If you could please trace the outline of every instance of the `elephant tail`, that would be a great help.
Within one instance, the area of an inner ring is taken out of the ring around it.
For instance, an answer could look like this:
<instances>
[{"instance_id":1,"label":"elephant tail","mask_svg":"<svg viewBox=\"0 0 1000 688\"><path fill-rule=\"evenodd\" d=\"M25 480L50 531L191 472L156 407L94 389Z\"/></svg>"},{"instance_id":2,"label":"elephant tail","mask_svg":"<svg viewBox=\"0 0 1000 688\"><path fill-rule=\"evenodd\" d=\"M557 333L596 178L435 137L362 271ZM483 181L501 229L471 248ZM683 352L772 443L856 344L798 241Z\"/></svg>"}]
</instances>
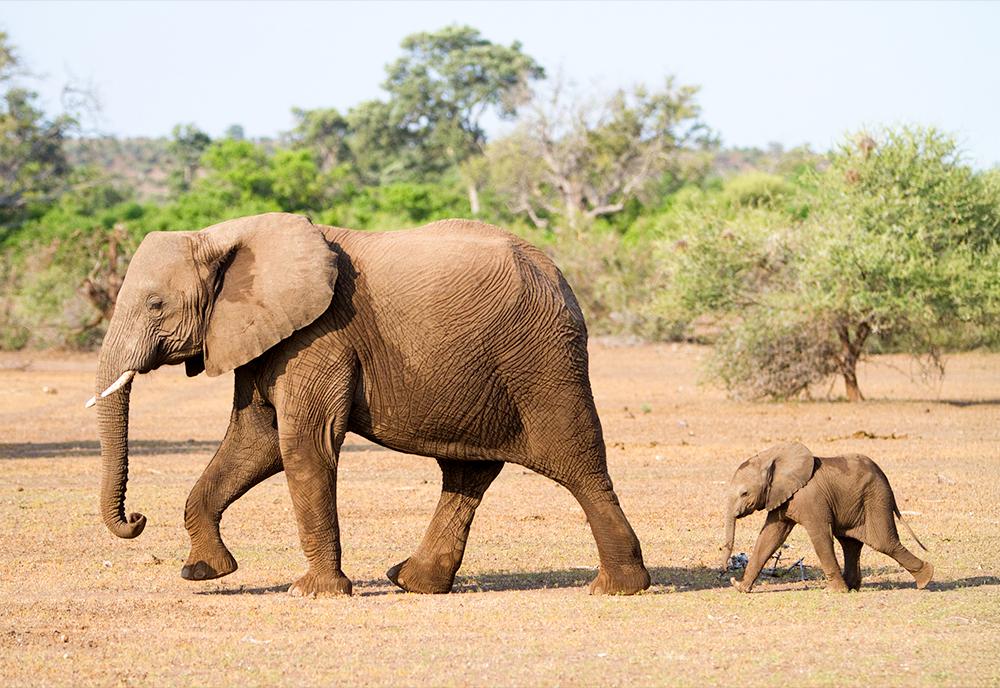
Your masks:
<instances>
[{"instance_id":1,"label":"elephant tail","mask_svg":"<svg viewBox=\"0 0 1000 688\"><path fill-rule=\"evenodd\" d=\"M893 510L896 518L903 524L910 535L925 552L929 552L929 551L916 536L907 522L903 518L897 506L894 503Z\"/></svg>"}]
</instances>

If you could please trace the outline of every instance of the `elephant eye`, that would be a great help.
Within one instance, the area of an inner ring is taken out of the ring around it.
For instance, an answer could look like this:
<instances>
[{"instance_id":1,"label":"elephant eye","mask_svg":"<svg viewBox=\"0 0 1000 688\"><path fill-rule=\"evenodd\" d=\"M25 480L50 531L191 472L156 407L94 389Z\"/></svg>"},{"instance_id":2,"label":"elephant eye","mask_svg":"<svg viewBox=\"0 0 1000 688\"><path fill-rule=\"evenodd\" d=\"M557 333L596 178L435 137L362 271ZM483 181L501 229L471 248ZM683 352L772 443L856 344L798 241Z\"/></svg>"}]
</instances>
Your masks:
<instances>
[{"instance_id":1,"label":"elephant eye","mask_svg":"<svg viewBox=\"0 0 1000 688\"><path fill-rule=\"evenodd\" d=\"M743 490L740 494L740 497L745 497L748 495L748 491L747 490Z\"/></svg>"},{"instance_id":2,"label":"elephant eye","mask_svg":"<svg viewBox=\"0 0 1000 688\"><path fill-rule=\"evenodd\" d=\"M151 312L158 313L162 310L163 306L163 302L161 298L157 296L150 296L147 300L147 307Z\"/></svg>"}]
</instances>

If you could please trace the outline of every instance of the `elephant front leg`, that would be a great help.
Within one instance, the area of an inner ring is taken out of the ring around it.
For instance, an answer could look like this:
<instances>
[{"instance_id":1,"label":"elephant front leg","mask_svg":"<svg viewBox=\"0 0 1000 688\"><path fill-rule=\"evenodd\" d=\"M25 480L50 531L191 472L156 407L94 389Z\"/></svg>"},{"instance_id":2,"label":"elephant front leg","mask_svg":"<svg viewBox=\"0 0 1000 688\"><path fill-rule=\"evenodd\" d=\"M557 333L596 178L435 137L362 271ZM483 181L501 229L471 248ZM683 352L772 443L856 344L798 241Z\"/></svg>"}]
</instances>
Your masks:
<instances>
[{"instance_id":1,"label":"elephant front leg","mask_svg":"<svg viewBox=\"0 0 1000 688\"><path fill-rule=\"evenodd\" d=\"M848 592L849 588L843 576L834 551L832 530L829 523L810 523L805 525L811 541L818 556L827 581L827 590L831 592Z\"/></svg>"},{"instance_id":2,"label":"elephant front leg","mask_svg":"<svg viewBox=\"0 0 1000 688\"><path fill-rule=\"evenodd\" d=\"M259 404L249 404L241 409L235 409L227 433L215 455L191 491L185 506L185 526L191 540L191 551L180 573L184 579L197 581L222 577L237 570L237 562L223 542L219 528L221 517L226 508L253 487L283 470L277 434L274 428L274 410Z\"/></svg>"},{"instance_id":3,"label":"elephant front leg","mask_svg":"<svg viewBox=\"0 0 1000 688\"><path fill-rule=\"evenodd\" d=\"M783 519L774 511L770 511L766 519L765 523L755 543L753 551L749 559L741 581L736 581L734 577L730 579L733 586L740 592L749 593L752 589L763 567L776 551L784 542L794 526L794 522Z\"/></svg>"},{"instance_id":4,"label":"elephant front leg","mask_svg":"<svg viewBox=\"0 0 1000 688\"><path fill-rule=\"evenodd\" d=\"M503 468L503 462L497 461L482 462L439 460L442 473L442 491L435 513L420 545L412 556L389 569L386 575L395 584L408 592L431 593L445 593L450 591L456 574L461 565L467 540L475 512L486 490Z\"/></svg>"},{"instance_id":5,"label":"elephant front leg","mask_svg":"<svg viewBox=\"0 0 1000 688\"><path fill-rule=\"evenodd\" d=\"M339 441L332 452L320 438L293 437L287 439L282 437L281 449L286 477L297 521L300 542L308 562L308 572L290 586L289 593L295 596L312 596L324 594L352 594L352 583L341 570L341 549L336 497L336 482Z\"/></svg>"}]
</instances>

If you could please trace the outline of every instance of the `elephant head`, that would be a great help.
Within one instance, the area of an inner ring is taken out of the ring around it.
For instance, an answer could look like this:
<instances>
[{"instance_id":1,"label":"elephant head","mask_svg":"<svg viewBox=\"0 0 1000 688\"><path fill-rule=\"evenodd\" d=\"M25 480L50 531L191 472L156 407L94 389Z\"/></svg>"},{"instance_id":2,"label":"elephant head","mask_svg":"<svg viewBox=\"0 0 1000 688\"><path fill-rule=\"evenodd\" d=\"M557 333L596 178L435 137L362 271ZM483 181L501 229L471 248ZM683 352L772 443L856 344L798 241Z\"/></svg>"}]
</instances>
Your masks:
<instances>
[{"instance_id":1,"label":"elephant head","mask_svg":"<svg viewBox=\"0 0 1000 688\"><path fill-rule=\"evenodd\" d=\"M722 568L726 569L733 549L736 520L762 509L771 510L780 506L809 481L814 471L814 458L810 450L800 443L786 443L777 445L757 454L741 464L730 481L726 499L726 530L725 541L721 549L723 553Z\"/></svg>"},{"instance_id":2,"label":"elephant head","mask_svg":"<svg viewBox=\"0 0 1000 688\"><path fill-rule=\"evenodd\" d=\"M328 245L321 231L306 217L273 213L227 221L198 232L153 232L144 238L129 265L100 353L96 383L97 395L86 404L97 406L102 459L101 516L111 532L122 538L135 538L145 527L145 517L133 512L126 521L124 505L128 468L128 408L132 378L167 364L185 363L189 377L204 371L214 377L247 363L285 338L316 320L330 305L337 274L337 255Z\"/></svg>"}]
</instances>

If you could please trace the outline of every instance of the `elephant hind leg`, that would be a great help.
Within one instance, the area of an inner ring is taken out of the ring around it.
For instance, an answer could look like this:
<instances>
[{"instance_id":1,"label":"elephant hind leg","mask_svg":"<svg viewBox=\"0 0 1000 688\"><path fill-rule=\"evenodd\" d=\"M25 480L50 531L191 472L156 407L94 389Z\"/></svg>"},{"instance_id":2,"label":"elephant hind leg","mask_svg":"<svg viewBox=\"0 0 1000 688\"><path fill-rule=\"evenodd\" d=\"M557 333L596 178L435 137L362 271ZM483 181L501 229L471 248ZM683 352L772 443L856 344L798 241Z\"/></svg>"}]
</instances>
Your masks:
<instances>
[{"instance_id":1,"label":"elephant hind leg","mask_svg":"<svg viewBox=\"0 0 1000 688\"><path fill-rule=\"evenodd\" d=\"M934 574L934 568L931 563L920 559L911 552L900 542L892 512L887 511L877 519L868 519L871 524L866 543L876 550L893 558L915 578L917 589L923 589L930 583Z\"/></svg>"},{"instance_id":2,"label":"elephant hind leg","mask_svg":"<svg viewBox=\"0 0 1000 688\"><path fill-rule=\"evenodd\" d=\"M608 594L631 595L647 589L651 581L643 560L640 543L621 507L608 472L602 441L599 435L592 442L580 447L579 453L570 461L552 461L535 458L522 464L567 488L583 509L597 546L600 565L597 577L590 584L590 594ZM535 452L536 457L543 454Z\"/></svg>"},{"instance_id":3,"label":"elephant hind leg","mask_svg":"<svg viewBox=\"0 0 1000 688\"><path fill-rule=\"evenodd\" d=\"M838 536L844 555L844 562L843 577L845 582L850 590L859 590L861 585L862 577L860 565L860 556L863 546L862 542L854 538L843 536Z\"/></svg>"},{"instance_id":4,"label":"elephant hind leg","mask_svg":"<svg viewBox=\"0 0 1000 688\"><path fill-rule=\"evenodd\" d=\"M587 470L579 470L580 466L576 465L577 470L538 471L567 488L582 507L596 542L600 565L597 577L590 584L590 594L617 594L628 595L637 593L648 588L651 581L643 561L640 543L622 509L606 469L606 463L601 455L597 466L587 466Z\"/></svg>"},{"instance_id":5,"label":"elephant hind leg","mask_svg":"<svg viewBox=\"0 0 1000 688\"><path fill-rule=\"evenodd\" d=\"M911 553L897 538L895 543L887 543L873 546L873 548L893 558L914 577L918 589L924 589L933 578L934 568L930 562L922 560Z\"/></svg>"},{"instance_id":6,"label":"elephant hind leg","mask_svg":"<svg viewBox=\"0 0 1000 688\"><path fill-rule=\"evenodd\" d=\"M442 490L436 510L420 545L410 557L389 569L386 575L397 586L409 592L428 593L445 593L450 591L456 574L461 565L473 518L486 490L502 470L504 463L500 461L461 461L440 459L438 462L442 472Z\"/></svg>"},{"instance_id":7,"label":"elephant hind leg","mask_svg":"<svg viewBox=\"0 0 1000 688\"><path fill-rule=\"evenodd\" d=\"M639 541L621 508L618 499L611 486L610 477L603 480L605 487L575 486L569 488L584 510L597 544L600 566L598 574L590 586L590 594L619 594L628 595L637 593L648 588L651 581L644 564Z\"/></svg>"}]
</instances>

